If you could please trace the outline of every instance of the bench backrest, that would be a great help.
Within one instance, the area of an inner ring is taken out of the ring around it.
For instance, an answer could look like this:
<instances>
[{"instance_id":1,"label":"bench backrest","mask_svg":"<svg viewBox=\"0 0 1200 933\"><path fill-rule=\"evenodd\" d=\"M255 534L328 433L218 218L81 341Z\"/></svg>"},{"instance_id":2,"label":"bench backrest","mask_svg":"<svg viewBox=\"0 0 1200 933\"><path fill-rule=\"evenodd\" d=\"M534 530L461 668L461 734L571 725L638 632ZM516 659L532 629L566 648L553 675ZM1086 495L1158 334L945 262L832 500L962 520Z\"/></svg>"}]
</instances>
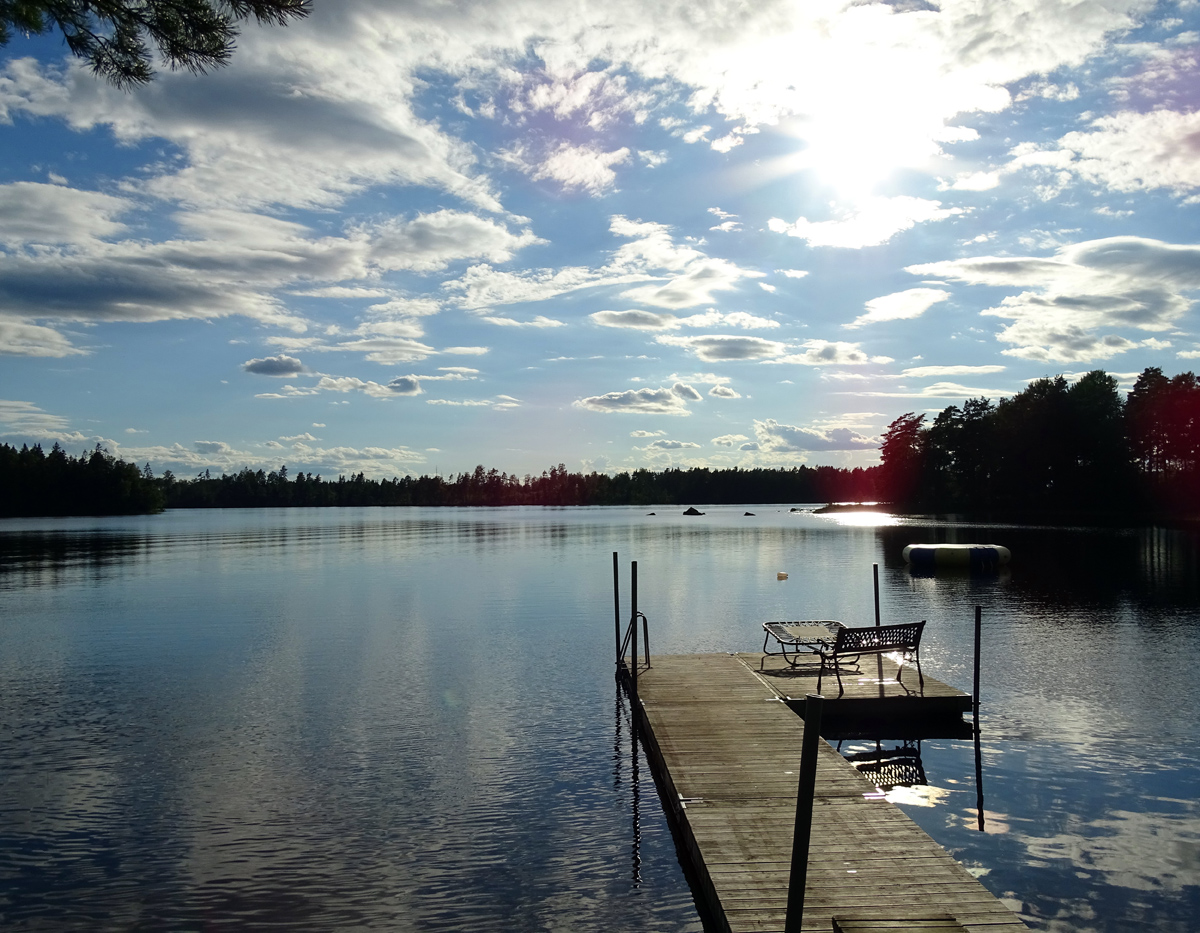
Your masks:
<instances>
[{"instance_id":1,"label":"bench backrest","mask_svg":"<svg viewBox=\"0 0 1200 933\"><path fill-rule=\"evenodd\" d=\"M917 651L925 621L920 622L856 628L845 628L838 630L833 648L834 654L873 653L885 653L895 651Z\"/></svg>"}]
</instances>

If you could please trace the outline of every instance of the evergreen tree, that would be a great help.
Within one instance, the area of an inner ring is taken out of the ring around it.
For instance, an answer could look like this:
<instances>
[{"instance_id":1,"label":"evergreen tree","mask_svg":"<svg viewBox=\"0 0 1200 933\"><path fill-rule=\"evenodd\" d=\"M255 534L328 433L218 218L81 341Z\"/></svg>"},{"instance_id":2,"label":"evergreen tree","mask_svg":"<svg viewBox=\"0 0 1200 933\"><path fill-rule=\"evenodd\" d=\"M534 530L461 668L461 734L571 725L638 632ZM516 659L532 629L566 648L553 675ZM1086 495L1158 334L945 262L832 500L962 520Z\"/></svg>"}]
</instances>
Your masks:
<instances>
[{"instance_id":1,"label":"evergreen tree","mask_svg":"<svg viewBox=\"0 0 1200 933\"><path fill-rule=\"evenodd\" d=\"M283 25L292 19L307 16L310 0L0 0L0 45L7 45L14 33L41 34L58 29L72 53L87 62L94 73L125 89L149 82L153 76L151 42L170 67L202 73L226 64L232 55L239 23L252 17L259 23Z\"/></svg>"}]
</instances>

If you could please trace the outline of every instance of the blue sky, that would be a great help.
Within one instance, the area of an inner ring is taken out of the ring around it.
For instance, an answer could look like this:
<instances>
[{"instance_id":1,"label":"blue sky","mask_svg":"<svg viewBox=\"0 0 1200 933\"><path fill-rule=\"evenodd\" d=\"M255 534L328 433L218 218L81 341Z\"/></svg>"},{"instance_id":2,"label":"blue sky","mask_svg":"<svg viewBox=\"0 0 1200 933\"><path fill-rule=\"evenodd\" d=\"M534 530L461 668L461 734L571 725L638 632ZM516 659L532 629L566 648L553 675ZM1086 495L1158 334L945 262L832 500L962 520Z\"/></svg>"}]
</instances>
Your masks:
<instances>
[{"instance_id":1,"label":"blue sky","mask_svg":"<svg viewBox=\"0 0 1200 933\"><path fill-rule=\"evenodd\" d=\"M61 442L72 454L100 443L124 458L185 475L247 466L377 476L470 470L478 463L523 475L563 462L572 470L716 466L870 465L886 424L905 411L936 411L969 397L1013 395L1036 377L1107 369L1128 386L1145 366L1194 371L1200 348L1194 299L1200 286L1200 3L1184 2L824 2L391 2L315 0L311 18L286 28L245 28L231 66L206 76L160 71L152 85L126 94L96 79L68 55L58 36L15 37L0 54L0 436L8 443Z\"/></svg>"}]
</instances>

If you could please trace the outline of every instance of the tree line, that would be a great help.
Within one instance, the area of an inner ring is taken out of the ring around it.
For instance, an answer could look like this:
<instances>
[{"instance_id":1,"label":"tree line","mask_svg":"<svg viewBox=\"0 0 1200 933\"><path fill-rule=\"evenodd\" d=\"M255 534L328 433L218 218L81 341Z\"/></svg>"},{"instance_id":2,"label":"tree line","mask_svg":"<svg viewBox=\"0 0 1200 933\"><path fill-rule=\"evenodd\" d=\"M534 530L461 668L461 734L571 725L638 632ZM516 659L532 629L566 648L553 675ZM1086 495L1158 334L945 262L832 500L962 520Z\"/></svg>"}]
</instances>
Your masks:
<instances>
[{"instance_id":1,"label":"tree line","mask_svg":"<svg viewBox=\"0 0 1200 933\"><path fill-rule=\"evenodd\" d=\"M156 478L149 464L141 468L114 457L99 446L78 458L68 456L57 443L48 455L39 447L0 445L0 516L96 514L129 514L175 508L318 507L355 506L665 505L695 503L818 502L874 499L878 467L852 469L800 466L789 469L669 469L661 471L639 470L611 475L600 473L570 473L562 463L536 476L520 476L482 467L447 478L426 475L371 479L361 473L329 480L301 471L292 475L285 464L275 471L249 469L214 477L208 469L193 479L179 479L169 470Z\"/></svg>"},{"instance_id":2,"label":"tree line","mask_svg":"<svg viewBox=\"0 0 1200 933\"><path fill-rule=\"evenodd\" d=\"M789 469L670 469L659 471L639 470L614 474L569 472L561 463L538 476L510 474L482 467L446 478L425 475L373 480L360 473L332 481L303 471L290 476L286 464L277 471L249 470L213 478L207 471L193 480L177 480L166 473L161 481L168 507L182 508L278 506L487 506L536 505L550 506L770 502L823 502L852 498L860 500L874 497L876 468L849 470L825 466L813 468L803 465Z\"/></svg>"},{"instance_id":3,"label":"tree line","mask_svg":"<svg viewBox=\"0 0 1200 933\"><path fill-rule=\"evenodd\" d=\"M1020 393L995 403L982 397L943 410L927 424L925 415L909 412L893 421L882 437L880 495L903 511L965 512L1004 516L1152 512L1196 514L1200 507L1200 383L1191 371L1167 378L1159 367L1148 368L1139 376L1127 399L1122 398L1115 378L1098 369L1071 384L1061 376L1036 380Z\"/></svg>"}]
</instances>

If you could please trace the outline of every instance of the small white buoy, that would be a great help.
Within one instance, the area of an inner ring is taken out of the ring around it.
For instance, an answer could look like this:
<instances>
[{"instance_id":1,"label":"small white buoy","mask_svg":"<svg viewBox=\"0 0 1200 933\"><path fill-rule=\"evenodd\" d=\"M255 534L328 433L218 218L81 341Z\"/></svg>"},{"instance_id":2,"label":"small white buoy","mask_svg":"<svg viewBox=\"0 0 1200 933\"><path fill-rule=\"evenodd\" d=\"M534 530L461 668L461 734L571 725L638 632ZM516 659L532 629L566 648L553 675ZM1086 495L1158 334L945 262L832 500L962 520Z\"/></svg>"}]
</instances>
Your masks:
<instances>
[{"instance_id":1,"label":"small white buoy","mask_svg":"<svg viewBox=\"0 0 1200 933\"><path fill-rule=\"evenodd\" d=\"M781 571L777 573L777 580L784 580L788 579L788 573Z\"/></svg>"}]
</instances>

